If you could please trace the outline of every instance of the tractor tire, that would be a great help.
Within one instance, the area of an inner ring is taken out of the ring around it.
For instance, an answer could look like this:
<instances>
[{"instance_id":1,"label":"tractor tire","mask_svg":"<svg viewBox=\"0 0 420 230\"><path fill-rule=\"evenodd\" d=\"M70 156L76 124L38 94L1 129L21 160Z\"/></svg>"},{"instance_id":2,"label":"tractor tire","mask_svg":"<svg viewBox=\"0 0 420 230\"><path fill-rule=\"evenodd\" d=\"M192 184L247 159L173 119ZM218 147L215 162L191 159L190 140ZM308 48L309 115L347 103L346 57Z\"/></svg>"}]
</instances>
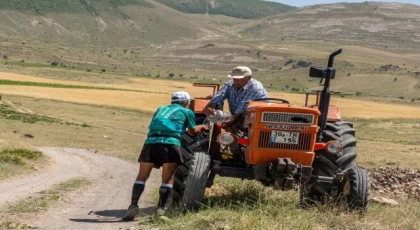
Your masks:
<instances>
[{"instance_id":1,"label":"tractor tire","mask_svg":"<svg viewBox=\"0 0 420 230\"><path fill-rule=\"evenodd\" d=\"M347 202L349 210L363 212L361 213L367 212L369 201L370 182L369 180L368 173L364 170L357 167L348 170L347 174L346 183L344 187L344 195L347 195Z\"/></svg>"},{"instance_id":2,"label":"tractor tire","mask_svg":"<svg viewBox=\"0 0 420 230\"><path fill-rule=\"evenodd\" d=\"M182 138L182 143L181 152L184 160L184 164L178 166L174 178L173 192L172 199L174 203L180 204L185 208L190 210L197 209L201 206L203 200L211 162L210 157L208 154L208 138L197 140L197 138L185 134Z\"/></svg>"},{"instance_id":3,"label":"tractor tire","mask_svg":"<svg viewBox=\"0 0 420 230\"><path fill-rule=\"evenodd\" d=\"M326 143L330 141L340 141L343 145L343 150L336 154L332 154L323 149L316 151L316 155L312 166L313 170L312 174L320 176L332 177L341 172L345 172L355 167L356 165L356 158L357 154L356 149L356 145L355 130L352 123L345 121L341 121L337 122L327 122L326 128L323 132L322 142ZM302 184L300 187L300 202L303 207L314 204L316 202L326 202L331 191L331 188L317 186L313 186L309 184Z\"/></svg>"},{"instance_id":4,"label":"tractor tire","mask_svg":"<svg viewBox=\"0 0 420 230\"><path fill-rule=\"evenodd\" d=\"M325 144L330 141L340 141L343 145L343 150L336 154L332 154L323 149L316 152L316 156L314 160L313 167L313 174L323 176L333 176L337 173L346 171L356 166L356 158L357 154L356 149L356 145L355 130L352 123L344 121L338 122L327 122L326 128L323 132L323 136L322 140Z\"/></svg>"},{"instance_id":5,"label":"tractor tire","mask_svg":"<svg viewBox=\"0 0 420 230\"><path fill-rule=\"evenodd\" d=\"M199 209L202 205L204 198L207 180L209 175L210 165L210 157L207 152L195 152L193 156L189 171L188 176L185 182L185 188L182 200L182 205L188 210L195 210Z\"/></svg>"}]
</instances>

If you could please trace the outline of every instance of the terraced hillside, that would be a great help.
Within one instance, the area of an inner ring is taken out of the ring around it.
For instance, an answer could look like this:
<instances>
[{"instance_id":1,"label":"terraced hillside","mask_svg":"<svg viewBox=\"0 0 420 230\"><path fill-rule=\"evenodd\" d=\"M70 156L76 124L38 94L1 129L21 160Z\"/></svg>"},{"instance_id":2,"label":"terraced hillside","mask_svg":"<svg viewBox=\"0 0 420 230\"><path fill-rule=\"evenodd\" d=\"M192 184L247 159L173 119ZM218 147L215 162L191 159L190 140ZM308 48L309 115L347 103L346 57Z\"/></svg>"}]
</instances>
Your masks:
<instances>
[{"instance_id":1,"label":"terraced hillside","mask_svg":"<svg viewBox=\"0 0 420 230\"><path fill-rule=\"evenodd\" d=\"M256 22L253 22L244 29L244 34L256 39L273 40L308 40L329 41L354 44L363 46L367 45L384 48L402 48L407 49L420 48L420 6L411 4L393 3L367 3L341 3L326 5L317 5L304 7L289 13L272 16Z\"/></svg>"}]
</instances>

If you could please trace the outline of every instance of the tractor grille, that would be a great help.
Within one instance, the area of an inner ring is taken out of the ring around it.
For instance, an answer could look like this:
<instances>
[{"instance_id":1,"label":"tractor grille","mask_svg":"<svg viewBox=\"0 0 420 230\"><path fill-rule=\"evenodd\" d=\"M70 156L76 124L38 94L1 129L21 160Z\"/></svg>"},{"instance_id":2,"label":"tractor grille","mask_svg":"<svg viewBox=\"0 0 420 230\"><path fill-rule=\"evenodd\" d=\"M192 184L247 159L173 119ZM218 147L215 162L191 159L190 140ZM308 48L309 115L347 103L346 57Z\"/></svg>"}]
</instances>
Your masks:
<instances>
[{"instance_id":1,"label":"tractor grille","mask_svg":"<svg viewBox=\"0 0 420 230\"><path fill-rule=\"evenodd\" d=\"M314 115L312 114L292 113L269 112L263 112L262 117L262 122L279 123L283 123L304 124L313 124L314 120Z\"/></svg>"},{"instance_id":2,"label":"tractor grille","mask_svg":"<svg viewBox=\"0 0 420 230\"><path fill-rule=\"evenodd\" d=\"M276 149L291 150L306 151L310 151L311 147L311 140L312 134L302 133L300 133L299 140L299 144L292 144L272 143L270 142L271 132L269 131L261 131L260 133L260 137L258 147L261 148Z\"/></svg>"}]
</instances>

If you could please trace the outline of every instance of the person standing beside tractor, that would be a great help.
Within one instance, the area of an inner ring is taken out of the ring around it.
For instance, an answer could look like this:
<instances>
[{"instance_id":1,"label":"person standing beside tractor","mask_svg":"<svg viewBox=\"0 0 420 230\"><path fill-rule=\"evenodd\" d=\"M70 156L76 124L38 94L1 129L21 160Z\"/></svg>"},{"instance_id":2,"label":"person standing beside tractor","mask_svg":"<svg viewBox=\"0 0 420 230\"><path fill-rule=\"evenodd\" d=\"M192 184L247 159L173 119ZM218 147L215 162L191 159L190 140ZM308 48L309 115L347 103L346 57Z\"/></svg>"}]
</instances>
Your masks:
<instances>
[{"instance_id":1,"label":"person standing beside tractor","mask_svg":"<svg viewBox=\"0 0 420 230\"><path fill-rule=\"evenodd\" d=\"M181 136L187 131L189 135L195 135L208 129L207 125L200 125L196 126L194 113L189 108L192 99L187 92L174 92L171 98L171 105L162 106L157 109L149 126L149 132L138 160L140 164L138 175L132 189L132 193L131 204L128 209L126 214L121 218L124 220L133 220L139 212L138 202L144 190L146 181L148 179L153 167L159 168L163 165L162 176L162 182L159 193L158 213L163 213L170 207L174 173L175 173L178 164L183 162L180 148L181 144Z\"/></svg>"},{"instance_id":2,"label":"person standing beside tractor","mask_svg":"<svg viewBox=\"0 0 420 230\"><path fill-rule=\"evenodd\" d=\"M230 112L233 116L230 120L222 123L222 127L231 131L236 137L241 137L243 130L244 115L250 101L258 99L268 98L268 95L262 83L252 78L252 72L250 68L245 66L236 66L228 76L230 79L213 98L205 108L204 112L207 116L215 114L216 110L221 109L223 101L227 98Z\"/></svg>"}]
</instances>

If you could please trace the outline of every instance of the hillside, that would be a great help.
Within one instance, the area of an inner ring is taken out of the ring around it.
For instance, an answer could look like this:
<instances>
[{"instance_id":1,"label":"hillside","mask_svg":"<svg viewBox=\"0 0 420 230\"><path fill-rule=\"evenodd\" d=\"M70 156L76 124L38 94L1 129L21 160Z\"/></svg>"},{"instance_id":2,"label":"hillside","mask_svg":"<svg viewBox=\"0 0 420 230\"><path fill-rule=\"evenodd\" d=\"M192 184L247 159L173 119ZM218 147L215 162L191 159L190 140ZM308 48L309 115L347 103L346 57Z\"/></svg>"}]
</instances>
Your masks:
<instances>
[{"instance_id":1,"label":"hillside","mask_svg":"<svg viewBox=\"0 0 420 230\"><path fill-rule=\"evenodd\" d=\"M191 16L180 13L154 1L140 0L113 0L93 1L81 0L77 1L69 0L45 1L38 0L22 2L18 0L3 1L0 5L0 21L1 40L6 39L7 42L22 41L28 44L35 42L51 44L59 44L65 47L86 47L90 45L106 47L123 47L134 46L151 42L160 43L185 38L195 38L208 33L219 33L220 29L207 25L204 21L192 20Z\"/></svg>"},{"instance_id":2,"label":"hillside","mask_svg":"<svg viewBox=\"0 0 420 230\"><path fill-rule=\"evenodd\" d=\"M273 15L290 11L296 8L296 7L291 6L274 2L268 2L260 0L155 0L168 6L184 13L205 14L223 15L238 18L248 19L257 18L261 18L266 16Z\"/></svg>"},{"instance_id":3,"label":"hillside","mask_svg":"<svg viewBox=\"0 0 420 230\"><path fill-rule=\"evenodd\" d=\"M402 48L407 49L420 48L420 6L410 4L392 3L339 3L335 4L307 6L285 14L281 14L262 19L258 21L252 22L244 28L243 34L253 39L274 40L278 41L283 40L308 40L329 41L350 44L373 46L383 48Z\"/></svg>"},{"instance_id":4,"label":"hillside","mask_svg":"<svg viewBox=\"0 0 420 230\"><path fill-rule=\"evenodd\" d=\"M248 20L219 15L185 14L153 0L104 0L76 1L64 0L46 1L36 0L21 4L15 0L0 5L0 71L50 78L92 82L125 82L128 76L180 80L224 83L226 74L233 66L244 65L252 67L257 78L272 90L291 92L311 91L318 88L318 81L307 78L309 65L324 65L328 54L338 47L345 49L336 62L339 75L334 84L334 89L352 95L379 97L406 103L420 103L420 71L419 67L420 15L419 6L391 3L339 4L311 6L265 18Z\"/></svg>"}]
</instances>

